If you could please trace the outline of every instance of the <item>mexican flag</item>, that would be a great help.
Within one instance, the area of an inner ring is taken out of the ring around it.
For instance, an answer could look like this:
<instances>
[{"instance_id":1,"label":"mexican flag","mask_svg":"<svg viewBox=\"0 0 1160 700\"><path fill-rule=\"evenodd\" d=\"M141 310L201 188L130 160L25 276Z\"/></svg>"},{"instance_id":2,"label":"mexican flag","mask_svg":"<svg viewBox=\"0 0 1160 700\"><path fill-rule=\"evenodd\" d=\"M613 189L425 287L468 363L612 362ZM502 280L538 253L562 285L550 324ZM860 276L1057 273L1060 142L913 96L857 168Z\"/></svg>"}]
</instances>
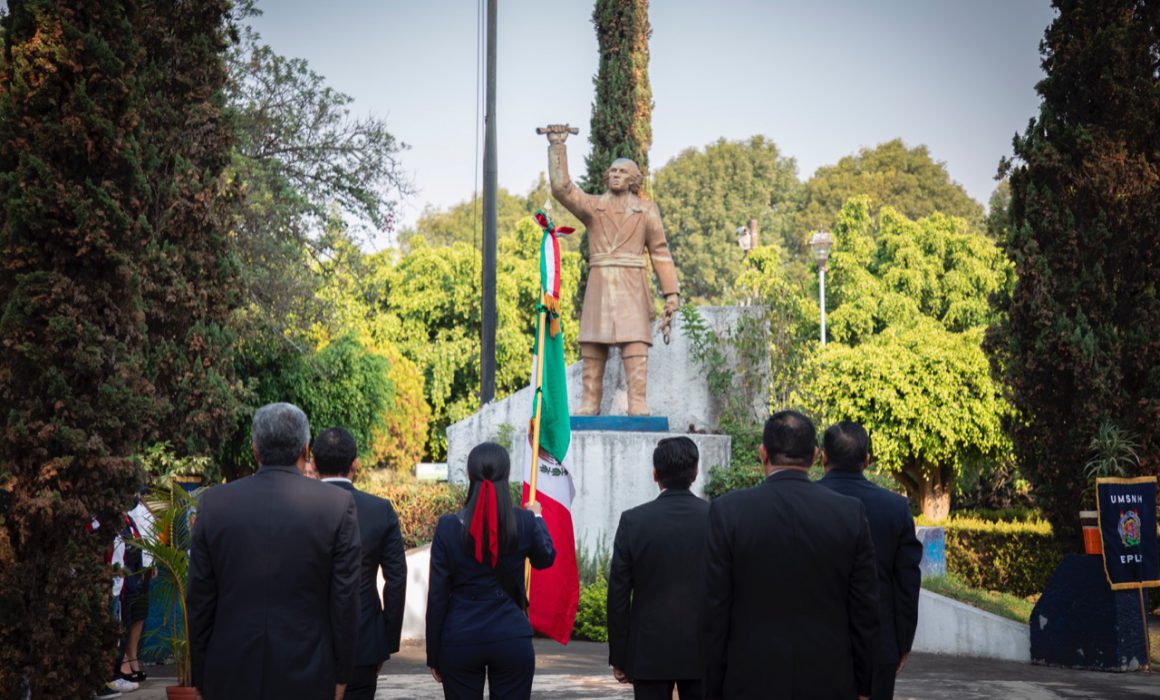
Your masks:
<instances>
[{"instance_id":1,"label":"mexican flag","mask_svg":"<svg viewBox=\"0 0 1160 700\"><path fill-rule=\"evenodd\" d=\"M542 514L557 553L554 564L546 570L532 570L529 588L529 618L533 629L563 644L569 641L578 605L579 586L571 508L575 490L570 473L571 461L568 455L570 440L570 426L561 324L559 316L560 280L560 262L558 236L573 232L567 227L556 228L547 214L540 210L533 216L543 230L540 253L540 278L541 300L536 310L538 322L547 324L542 333L537 325L537 339L543 337L543 372L538 365L539 348L534 348L532 370L533 399L529 431L533 431L538 417L540 433L540 453L537 460L532 458L530 440L526 452L522 502L526 503L530 500L534 468L536 472L536 500L541 504ZM539 416L536 415L536 386L540 387Z\"/></svg>"}]
</instances>

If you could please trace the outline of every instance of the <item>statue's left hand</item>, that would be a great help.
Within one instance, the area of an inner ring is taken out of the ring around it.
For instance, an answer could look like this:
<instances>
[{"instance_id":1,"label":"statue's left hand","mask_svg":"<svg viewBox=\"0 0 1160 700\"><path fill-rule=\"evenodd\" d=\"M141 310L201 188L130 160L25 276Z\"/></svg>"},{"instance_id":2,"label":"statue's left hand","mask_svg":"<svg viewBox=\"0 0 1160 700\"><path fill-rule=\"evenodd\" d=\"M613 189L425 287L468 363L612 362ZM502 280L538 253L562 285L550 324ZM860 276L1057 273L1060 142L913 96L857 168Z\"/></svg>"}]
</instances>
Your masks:
<instances>
[{"instance_id":1,"label":"statue's left hand","mask_svg":"<svg viewBox=\"0 0 1160 700\"><path fill-rule=\"evenodd\" d=\"M671 329L672 319L679 306L679 294L671 294L666 296L666 301L662 319L659 329L661 331L665 345L670 344L671 340Z\"/></svg>"}]
</instances>

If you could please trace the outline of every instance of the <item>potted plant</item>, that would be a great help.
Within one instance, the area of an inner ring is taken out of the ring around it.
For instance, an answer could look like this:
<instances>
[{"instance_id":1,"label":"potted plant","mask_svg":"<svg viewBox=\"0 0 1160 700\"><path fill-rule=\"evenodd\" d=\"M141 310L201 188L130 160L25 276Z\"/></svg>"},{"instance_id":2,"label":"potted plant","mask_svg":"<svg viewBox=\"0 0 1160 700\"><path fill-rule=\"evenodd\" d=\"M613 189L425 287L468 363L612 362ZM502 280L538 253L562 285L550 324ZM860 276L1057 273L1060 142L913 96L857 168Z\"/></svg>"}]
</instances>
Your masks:
<instances>
[{"instance_id":1,"label":"potted plant","mask_svg":"<svg viewBox=\"0 0 1160 700\"><path fill-rule=\"evenodd\" d=\"M165 688L169 700L193 700L196 696L196 689L192 687L186 592L189 574L189 549L192 518L196 508L196 498L174 481L146 499L146 505L155 520L153 534L137 539L132 542L153 557L153 568L159 572L153 584L155 592L153 600L161 607L169 624L158 631L171 651L176 668L177 685Z\"/></svg>"},{"instance_id":2,"label":"potted plant","mask_svg":"<svg viewBox=\"0 0 1160 700\"><path fill-rule=\"evenodd\" d=\"M1140 465L1140 444L1133 436L1106 417L1100 424L1088 447L1092 455L1084 467L1084 474L1087 484L1084 493L1084 501L1094 500L1096 479L1107 477L1126 477L1130 470ZM1086 554L1102 554L1102 543L1098 521L1098 511L1090 510L1080 511L1080 516Z\"/></svg>"}]
</instances>

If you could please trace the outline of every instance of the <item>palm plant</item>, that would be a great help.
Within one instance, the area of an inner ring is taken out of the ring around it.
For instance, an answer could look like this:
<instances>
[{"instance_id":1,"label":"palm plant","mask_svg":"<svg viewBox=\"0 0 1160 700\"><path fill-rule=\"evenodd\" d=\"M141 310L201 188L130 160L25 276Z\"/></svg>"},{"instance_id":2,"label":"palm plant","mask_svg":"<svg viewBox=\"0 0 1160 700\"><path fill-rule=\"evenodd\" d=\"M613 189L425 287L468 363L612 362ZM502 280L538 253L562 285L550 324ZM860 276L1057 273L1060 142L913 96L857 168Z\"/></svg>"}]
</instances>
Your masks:
<instances>
[{"instance_id":1,"label":"palm plant","mask_svg":"<svg viewBox=\"0 0 1160 700\"><path fill-rule=\"evenodd\" d=\"M191 684L191 670L189 652L188 616L186 605L186 590L189 573L189 554L191 518L196 508L196 499L176 484L171 484L163 492L154 494L145 503L154 519L154 529L150 535L133 540L133 544L153 557L153 567L161 572L154 583L158 603L165 611L165 618L170 622L162 633L172 652L179 686L188 688Z\"/></svg>"},{"instance_id":2,"label":"palm plant","mask_svg":"<svg viewBox=\"0 0 1160 700\"><path fill-rule=\"evenodd\" d=\"M1111 476L1126 476L1131 469L1139 466L1141 461L1139 453L1141 446L1137 439L1127 431L1121 428L1109 419L1103 419L1089 444L1089 449L1092 456L1084 466L1085 477L1089 480Z\"/></svg>"}]
</instances>

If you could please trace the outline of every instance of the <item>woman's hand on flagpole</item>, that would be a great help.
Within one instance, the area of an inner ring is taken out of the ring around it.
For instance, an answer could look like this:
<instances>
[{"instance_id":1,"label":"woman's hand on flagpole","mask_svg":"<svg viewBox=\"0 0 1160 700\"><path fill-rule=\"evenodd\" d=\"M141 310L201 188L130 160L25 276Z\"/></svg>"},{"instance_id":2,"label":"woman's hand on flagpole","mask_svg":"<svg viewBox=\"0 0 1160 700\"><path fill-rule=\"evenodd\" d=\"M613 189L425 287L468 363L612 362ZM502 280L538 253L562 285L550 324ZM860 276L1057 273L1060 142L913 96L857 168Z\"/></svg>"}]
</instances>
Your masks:
<instances>
[{"instance_id":1,"label":"woman's hand on flagpole","mask_svg":"<svg viewBox=\"0 0 1160 700\"><path fill-rule=\"evenodd\" d=\"M542 508L541 504L537 501L530 501L524 505L525 509L530 511L538 517L542 517Z\"/></svg>"}]
</instances>

